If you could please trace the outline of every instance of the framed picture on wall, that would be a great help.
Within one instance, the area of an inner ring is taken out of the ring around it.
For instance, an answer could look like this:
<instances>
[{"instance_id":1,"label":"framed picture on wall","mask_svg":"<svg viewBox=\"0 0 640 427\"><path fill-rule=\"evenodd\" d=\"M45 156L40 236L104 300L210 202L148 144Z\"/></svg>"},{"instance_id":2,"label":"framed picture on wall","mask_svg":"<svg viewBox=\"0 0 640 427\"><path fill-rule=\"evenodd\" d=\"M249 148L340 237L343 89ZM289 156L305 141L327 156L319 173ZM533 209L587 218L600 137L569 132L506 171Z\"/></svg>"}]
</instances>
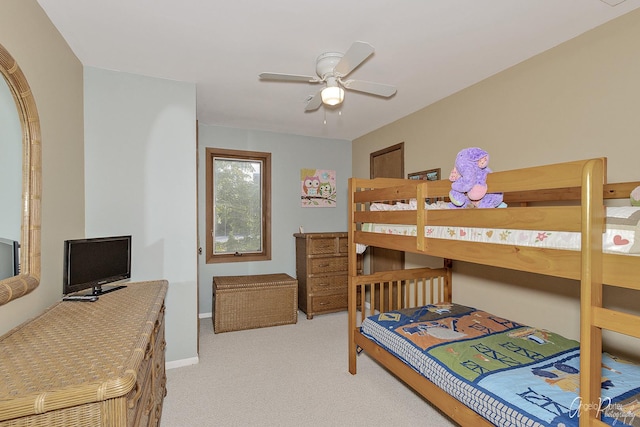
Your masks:
<instances>
[{"instance_id":1,"label":"framed picture on wall","mask_svg":"<svg viewBox=\"0 0 640 427\"><path fill-rule=\"evenodd\" d=\"M436 169L431 169L423 171L408 174L408 179L417 180L428 180L433 181L440 180L440 176L441 170L440 168L434 168ZM430 199L426 199L426 203L433 203L443 199L435 198Z\"/></svg>"},{"instance_id":2,"label":"framed picture on wall","mask_svg":"<svg viewBox=\"0 0 640 427\"><path fill-rule=\"evenodd\" d=\"M437 168L408 174L408 179L421 180L440 180L441 168Z\"/></svg>"},{"instance_id":3,"label":"framed picture on wall","mask_svg":"<svg viewBox=\"0 0 640 427\"><path fill-rule=\"evenodd\" d=\"M335 170L314 169L301 169L300 177L301 199L301 207L336 207L336 174Z\"/></svg>"}]
</instances>

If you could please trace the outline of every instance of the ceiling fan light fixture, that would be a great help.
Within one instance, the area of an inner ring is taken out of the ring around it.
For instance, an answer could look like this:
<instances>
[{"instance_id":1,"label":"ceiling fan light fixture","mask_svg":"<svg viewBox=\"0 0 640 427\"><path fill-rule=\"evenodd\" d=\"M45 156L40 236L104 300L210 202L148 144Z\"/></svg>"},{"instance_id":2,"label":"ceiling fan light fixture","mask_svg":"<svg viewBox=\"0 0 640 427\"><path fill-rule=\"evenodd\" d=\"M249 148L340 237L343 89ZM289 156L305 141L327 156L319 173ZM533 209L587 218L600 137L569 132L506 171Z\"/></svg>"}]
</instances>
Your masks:
<instances>
[{"instance_id":1,"label":"ceiling fan light fixture","mask_svg":"<svg viewBox=\"0 0 640 427\"><path fill-rule=\"evenodd\" d=\"M344 98L344 91L341 87L337 86L328 86L322 90L321 94L322 102L327 105L334 106L339 104L343 102Z\"/></svg>"},{"instance_id":2,"label":"ceiling fan light fixture","mask_svg":"<svg viewBox=\"0 0 640 427\"><path fill-rule=\"evenodd\" d=\"M258 74L261 80L289 81L315 84L320 83L326 86L306 99L305 112L317 111L323 105L330 107L340 105L344 100L345 90L351 90L366 94L389 98L397 93L395 87L385 84L351 79L345 80L348 75L357 68L374 53L374 48L368 43L356 40L345 53L333 52L325 52L316 58L316 77L294 74L287 74L266 72ZM626 1L624 0L601 0L605 1Z\"/></svg>"}]
</instances>

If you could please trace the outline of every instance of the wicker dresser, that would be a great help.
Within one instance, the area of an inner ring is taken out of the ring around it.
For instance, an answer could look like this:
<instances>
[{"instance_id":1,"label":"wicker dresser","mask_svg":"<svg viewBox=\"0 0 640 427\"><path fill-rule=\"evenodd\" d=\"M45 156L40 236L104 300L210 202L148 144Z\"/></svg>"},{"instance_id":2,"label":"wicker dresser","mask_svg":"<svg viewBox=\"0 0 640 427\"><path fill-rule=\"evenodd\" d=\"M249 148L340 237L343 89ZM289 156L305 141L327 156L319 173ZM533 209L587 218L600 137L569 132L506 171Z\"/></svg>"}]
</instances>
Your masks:
<instances>
[{"instance_id":1,"label":"wicker dresser","mask_svg":"<svg viewBox=\"0 0 640 427\"><path fill-rule=\"evenodd\" d=\"M306 313L308 319L312 319L314 315L318 314L347 310L348 262L348 238L346 232L334 232L330 233L295 233L296 243L296 269L298 284L298 307Z\"/></svg>"},{"instance_id":2,"label":"wicker dresser","mask_svg":"<svg viewBox=\"0 0 640 427\"><path fill-rule=\"evenodd\" d=\"M164 320L164 300L167 289L167 281L129 283L126 288L103 295L95 302L66 301L57 303L38 317L14 329L0 338L0 426L66 427L83 426L155 426L160 424L163 398L166 394Z\"/></svg>"}]
</instances>

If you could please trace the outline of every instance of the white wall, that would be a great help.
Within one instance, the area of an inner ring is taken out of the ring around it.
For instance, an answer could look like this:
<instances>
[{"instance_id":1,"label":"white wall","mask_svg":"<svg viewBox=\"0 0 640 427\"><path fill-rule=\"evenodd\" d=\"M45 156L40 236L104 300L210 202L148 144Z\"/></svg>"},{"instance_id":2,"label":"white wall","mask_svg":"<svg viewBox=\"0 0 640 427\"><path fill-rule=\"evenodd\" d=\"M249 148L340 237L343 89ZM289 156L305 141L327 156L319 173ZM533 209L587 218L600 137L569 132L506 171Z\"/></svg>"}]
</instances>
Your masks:
<instances>
[{"instance_id":1,"label":"white wall","mask_svg":"<svg viewBox=\"0 0 640 427\"><path fill-rule=\"evenodd\" d=\"M270 132L203 125L199 125L199 164L198 217L200 245L203 249L203 255L199 256L199 312L205 314L212 313L212 276L284 273L296 278L295 255L295 239L293 235L302 225L305 232L347 231L347 193L348 179L351 175L351 145L350 141L292 135ZM205 170L205 152L207 147L268 152L272 153L272 261L267 261L206 264L205 254ZM336 170L337 206L332 208L302 208L300 202L300 171L304 168Z\"/></svg>"},{"instance_id":2,"label":"white wall","mask_svg":"<svg viewBox=\"0 0 640 427\"><path fill-rule=\"evenodd\" d=\"M166 316L167 361L197 361L197 317L196 144L195 85L191 84L85 67L85 237L129 234L133 236L132 281L165 279L169 281Z\"/></svg>"}]
</instances>

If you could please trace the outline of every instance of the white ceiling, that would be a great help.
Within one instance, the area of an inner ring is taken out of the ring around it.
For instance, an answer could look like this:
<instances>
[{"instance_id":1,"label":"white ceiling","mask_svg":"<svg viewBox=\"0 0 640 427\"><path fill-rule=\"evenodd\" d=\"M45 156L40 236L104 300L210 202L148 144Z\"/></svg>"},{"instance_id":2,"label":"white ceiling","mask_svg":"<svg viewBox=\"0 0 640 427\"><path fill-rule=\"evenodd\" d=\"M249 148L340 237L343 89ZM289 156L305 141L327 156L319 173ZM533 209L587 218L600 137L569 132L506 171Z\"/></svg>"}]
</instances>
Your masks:
<instances>
[{"instance_id":1,"label":"white ceiling","mask_svg":"<svg viewBox=\"0 0 640 427\"><path fill-rule=\"evenodd\" d=\"M640 6L640 0L627 0L613 7L602 0L326 0L319 2L296 0L37 0L83 64L82 65L195 83L197 88L197 115L199 123L351 140L383 126ZM375 53L348 77L395 85L398 93L389 99L347 91L344 102L339 109L322 108L305 114L306 99L320 88L316 84L259 81L258 74L263 71L315 75L315 60L319 54L329 51L345 52L354 41L367 41L375 47ZM605 0L614 4L621 0Z\"/></svg>"}]
</instances>

